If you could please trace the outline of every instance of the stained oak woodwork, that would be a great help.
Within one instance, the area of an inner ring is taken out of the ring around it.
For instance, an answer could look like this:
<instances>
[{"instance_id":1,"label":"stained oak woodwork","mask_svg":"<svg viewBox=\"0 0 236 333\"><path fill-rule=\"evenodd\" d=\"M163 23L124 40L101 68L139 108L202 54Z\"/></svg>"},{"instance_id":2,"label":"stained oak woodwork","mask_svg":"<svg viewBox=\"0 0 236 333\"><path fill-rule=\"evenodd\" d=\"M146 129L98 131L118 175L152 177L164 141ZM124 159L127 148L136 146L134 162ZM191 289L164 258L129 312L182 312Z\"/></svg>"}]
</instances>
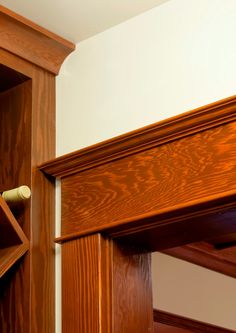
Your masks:
<instances>
[{"instance_id":1,"label":"stained oak woodwork","mask_svg":"<svg viewBox=\"0 0 236 333\"><path fill-rule=\"evenodd\" d=\"M141 253L137 254L134 250L115 243L111 240L100 235L100 234L96 234L68 242L62 245L62 329L63 333L80 333L88 332L86 333L124 332L122 333L135 332L139 333L148 332L153 333L152 292L150 276L150 255L146 253Z\"/></svg>"},{"instance_id":2,"label":"stained oak woodwork","mask_svg":"<svg viewBox=\"0 0 236 333\"><path fill-rule=\"evenodd\" d=\"M0 324L0 331L4 333L15 332L23 333L32 332L54 332L54 254L53 250L54 222L54 186L52 181L44 177L37 168L38 164L54 155L54 145L55 89L54 76L39 68L1 50L0 55L1 62L7 67L11 68L27 77L27 80L22 83L11 80L12 84L16 84L0 94L0 125L1 129L0 152L1 163L0 184L1 191L24 184L28 185L32 190L32 199L23 207L18 207L14 212L23 230L30 242L30 250L19 266L17 264L6 278L1 279L0 284L1 289L0 306L1 319Z\"/></svg>"},{"instance_id":3,"label":"stained oak woodwork","mask_svg":"<svg viewBox=\"0 0 236 333\"><path fill-rule=\"evenodd\" d=\"M37 169L38 165L54 157L55 151L55 76L48 71L53 72L59 70L59 63L69 50L69 45L60 45L61 39L50 40L54 38L50 33L43 36L44 31L32 25L29 28L29 22L1 8L0 12L2 35L0 43L1 81L0 106L0 127L1 131L0 150L1 167L0 180L0 191L24 184L28 185L32 191L32 199L23 207L17 207L13 212L30 243L30 249L23 259L17 262L0 280L0 332L5 333L54 333L54 284L54 182L50 177L46 177ZM15 249L13 245L10 249L14 255ZM53 54L53 47L55 46L55 60ZM41 46L36 47L37 39ZM42 61L38 61L41 53Z\"/></svg>"},{"instance_id":4,"label":"stained oak woodwork","mask_svg":"<svg viewBox=\"0 0 236 333\"><path fill-rule=\"evenodd\" d=\"M40 67L49 71L54 74L57 74L64 60L75 48L74 44L41 27L0 5L0 18L1 40L0 47Z\"/></svg>"},{"instance_id":5,"label":"stained oak woodwork","mask_svg":"<svg viewBox=\"0 0 236 333\"><path fill-rule=\"evenodd\" d=\"M0 195L0 227L1 231L0 236L0 278L13 266L16 261L24 255L29 248L29 244L28 240L17 222L8 206Z\"/></svg>"},{"instance_id":6,"label":"stained oak woodwork","mask_svg":"<svg viewBox=\"0 0 236 333\"><path fill-rule=\"evenodd\" d=\"M233 96L182 114L150 125L122 135L80 150L62 156L46 162L41 165L41 169L46 173L55 177L61 178L90 169L94 168L100 165L110 163L116 160L171 142L219 126L235 120L236 102L236 96Z\"/></svg>"},{"instance_id":7,"label":"stained oak woodwork","mask_svg":"<svg viewBox=\"0 0 236 333\"><path fill-rule=\"evenodd\" d=\"M148 299L147 260L142 266L145 251L162 250L210 239L236 232L236 184L234 180L236 175L236 116L236 97L229 98L182 115L147 127L42 164L40 168L44 173L61 178L62 196L62 235L57 240L67 252L62 258L66 278L72 277L72 281L83 274L79 270L82 265L82 260L79 256L71 262L70 255L74 258L77 252L83 252L90 262L90 253L82 248L78 251L73 250L73 246L84 239L89 240L95 233L101 233L114 244L119 244L118 251L113 245L112 266L112 302L109 308L115 316L113 330L120 332L147 332L154 329L148 325L150 312L141 313L140 303L150 310L150 298ZM78 308L80 302L90 304L87 296L78 292L76 296L63 285L64 300L69 292L70 294L61 316L67 318L63 328L77 331L88 328L88 320L92 320L94 312L77 324L76 317L70 318L66 309L75 297L76 301L72 308ZM131 247L140 269L136 270L132 255L129 251ZM72 290L80 290L86 283L74 284ZM140 280L144 289L137 291L136 286ZM92 327L90 322L91 332L97 332L97 327ZM133 279L134 283L129 279L129 270ZM107 254L101 254L102 259L107 258ZM73 271L75 267L79 267L77 271ZM128 257L124 256L127 249ZM142 253L142 260L138 255ZM117 260L122 252L121 259Z\"/></svg>"},{"instance_id":8,"label":"stained oak woodwork","mask_svg":"<svg viewBox=\"0 0 236 333\"><path fill-rule=\"evenodd\" d=\"M232 333L235 331L221 327L202 322L174 314L159 310L154 309L154 321L156 325L156 329L155 333L157 332L164 333L191 333Z\"/></svg>"}]
</instances>

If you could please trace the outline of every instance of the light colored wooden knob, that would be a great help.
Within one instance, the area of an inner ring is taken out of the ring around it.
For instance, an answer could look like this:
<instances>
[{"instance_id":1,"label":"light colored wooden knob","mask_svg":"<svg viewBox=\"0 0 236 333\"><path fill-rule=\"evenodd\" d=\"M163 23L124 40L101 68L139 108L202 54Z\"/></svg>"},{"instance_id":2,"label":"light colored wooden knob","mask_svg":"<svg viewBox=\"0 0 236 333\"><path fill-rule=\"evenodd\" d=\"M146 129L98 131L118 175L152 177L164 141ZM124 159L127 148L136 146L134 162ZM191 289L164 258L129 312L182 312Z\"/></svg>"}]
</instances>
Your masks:
<instances>
[{"instance_id":1,"label":"light colored wooden knob","mask_svg":"<svg viewBox=\"0 0 236 333\"><path fill-rule=\"evenodd\" d=\"M25 185L21 186L20 187L5 191L2 194L2 196L5 201L10 203L11 202L17 202L26 200L30 198L31 196L31 191L29 187Z\"/></svg>"}]
</instances>

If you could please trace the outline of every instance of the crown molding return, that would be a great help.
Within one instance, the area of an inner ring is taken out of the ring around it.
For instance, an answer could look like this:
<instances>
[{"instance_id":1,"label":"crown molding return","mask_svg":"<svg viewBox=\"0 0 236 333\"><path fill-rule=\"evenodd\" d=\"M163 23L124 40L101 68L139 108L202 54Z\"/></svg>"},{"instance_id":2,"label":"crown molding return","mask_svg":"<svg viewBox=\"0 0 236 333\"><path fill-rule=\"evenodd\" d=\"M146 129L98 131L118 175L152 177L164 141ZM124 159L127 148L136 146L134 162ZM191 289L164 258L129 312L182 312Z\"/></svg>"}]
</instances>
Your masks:
<instances>
[{"instance_id":1,"label":"crown molding return","mask_svg":"<svg viewBox=\"0 0 236 333\"><path fill-rule=\"evenodd\" d=\"M218 126L231 122L236 119L236 96L234 96L221 100L171 118L153 124L100 143L88 147L62 156L42 164L39 168L46 174L56 177L61 178L93 168L98 166L104 164L159 146L209 129Z\"/></svg>"},{"instance_id":2,"label":"crown molding return","mask_svg":"<svg viewBox=\"0 0 236 333\"><path fill-rule=\"evenodd\" d=\"M0 5L0 20L1 42L1 48L22 58L54 74L58 74L61 66L66 57L75 49L75 45L72 43L43 28L23 17Z\"/></svg>"}]
</instances>

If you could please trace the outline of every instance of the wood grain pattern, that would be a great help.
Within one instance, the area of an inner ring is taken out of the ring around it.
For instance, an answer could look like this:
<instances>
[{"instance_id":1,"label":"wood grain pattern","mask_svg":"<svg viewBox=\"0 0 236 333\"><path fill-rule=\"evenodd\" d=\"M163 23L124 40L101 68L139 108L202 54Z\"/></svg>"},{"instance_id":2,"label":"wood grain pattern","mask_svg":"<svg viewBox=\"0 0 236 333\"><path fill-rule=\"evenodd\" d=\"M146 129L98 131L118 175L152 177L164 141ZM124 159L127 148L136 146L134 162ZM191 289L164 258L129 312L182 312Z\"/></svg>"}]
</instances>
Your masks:
<instances>
[{"instance_id":1,"label":"wood grain pattern","mask_svg":"<svg viewBox=\"0 0 236 333\"><path fill-rule=\"evenodd\" d=\"M1 103L0 122L1 133L0 148L1 167L0 180L0 190L25 184L32 188L32 200L22 209L18 209L14 212L25 233L30 240L30 251L19 264L17 263L11 271L0 282L1 291L0 300L0 312L1 316L0 329L1 333L50 333L54 332L54 246L53 242L54 234L54 181L46 177L37 169L37 165L53 157L55 152L55 79L53 75L28 62L1 49L0 54L1 63L5 66L11 68L27 77L28 80L0 94Z\"/></svg>"},{"instance_id":2,"label":"wood grain pattern","mask_svg":"<svg viewBox=\"0 0 236 333\"><path fill-rule=\"evenodd\" d=\"M201 200L210 196L236 189L236 184L231 180L236 178L236 147L234 143L236 139L236 121L223 126L217 127L146 151L73 175L62 179L62 236L77 231L88 231L96 226L111 225L119 221L156 211L156 212L189 202Z\"/></svg>"},{"instance_id":3,"label":"wood grain pattern","mask_svg":"<svg viewBox=\"0 0 236 333\"><path fill-rule=\"evenodd\" d=\"M139 250L135 251L134 249L126 248L98 234L96 234L62 244L62 333L117 333L124 333L135 332L139 333L148 332L153 333L153 322L152 295L150 267L150 255Z\"/></svg>"},{"instance_id":4,"label":"wood grain pattern","mask_svg":"<svg viewBox=\"0 0 236 333\"><path fill-rule=\"evenodd\" d=\"M83 238L66 243L62 247L62 333L106 333L111 332L111 325L112 321L111 314L111 266L109 257L110 247L109 241L102 238L101 235L94 235Z\"/></svg>"},{"instance_id":5,"label":"wood grain pattern","mask_svg":"<svg viewBox=\"0 0 236 333\"><path fill-rule=\"evenodd\" d=\"M236 102L236 96L230 97L171 118L150 125L114 138L57 158L47 162L41 165L41 170L50 175L61 178L93 168L103 164L106 164L133 154L141 153L143 151L178 140L185 137L193 135L202 131L208 130L214 127L222 125L235 120Z\"/></svg>"},{"instance_id":6,"label":"wood grain pattern","mask_svg":"<svg viewBox=\"0 0 236 333\"><path fill-rule=\"evenodd\" d=\"M17 260L22 257L29 248L29 244L28 240L17 222L9 208L0 195L0 225L1 229L0 238L0 278L10 269Z\"/></svg>"},{"instance_id":7,"label":"wood grain pattern","mask_svg":"<svg viewBox=\"0 0 236 333\"><path fill-rule=\"evenodd\" d=\"M176 333L179 332L178 329L183 329L188 331L186 332L201 333L231 333L236 332L231 330L206 323L201 322L196 320L173 314L163 311L154 309L154 320L156 323L160 323L170 326L168 325L173 326L171 327L177 330L175 331L172 329L170 332ZM169 332L167 329L166 332ZM165 332L163 329L163 333ZM162 332L161 329L160 332Z\"/></svg>"},{"instance_id":8,"label":"wood grain pattern","mask_svg":"<svg viewBox=\"0 0 236 333\"><path fill-rule=\"evenodd\" d=\"M75 49L75 45L54 34L13 12L2 6L0 6L0 19L1 39L0 46L4 49L55 74L59 72L60 67L66 57Z\"/></svg>"},{"instance_id":9,"label":"wood grain pattern","mask_svg":"<svg viewBox=\"0 0 236 333\"><path fill-rule=\"evenodd\" d=\"M199 242L195 243L182 246L164 250L163 252L167 254L201 266L232 277L236 279L236 246L231 246L227 248L221 249L216 249L213 245L206 242Z\"/></svg>"},{"instance_id":10,"label":"wood grain pattern","mask_svg":"<svg viewBox=\"0 0 236 333\"><path fill-rule=\"evenodd\" d=\"M114 318L113 325L113 333L127 333L131 332L142 333L154 333L153 329L152 296L151 267L151 260L150 253L143 253L144 249L137 249L122 245L114 241L113 256L113 314Z\"/></svg>"}]
</instances>

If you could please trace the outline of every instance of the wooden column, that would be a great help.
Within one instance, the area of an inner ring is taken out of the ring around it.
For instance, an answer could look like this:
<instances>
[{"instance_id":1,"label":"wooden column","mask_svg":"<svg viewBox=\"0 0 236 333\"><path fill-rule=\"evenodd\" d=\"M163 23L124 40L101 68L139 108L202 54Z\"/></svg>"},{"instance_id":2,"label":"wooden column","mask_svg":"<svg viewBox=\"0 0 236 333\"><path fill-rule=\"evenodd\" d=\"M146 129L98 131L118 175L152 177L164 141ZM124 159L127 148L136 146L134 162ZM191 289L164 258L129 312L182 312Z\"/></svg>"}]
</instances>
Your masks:
<instances>
[{"instance_id":1,"label":"wooden column","mask_svg":"<svg viewBox=\"0 0 236 333\"><path fill-rule=\"evenodd\" d=\"M153 318L152 295L150 264L150 254L141 252L137 249L125 247L110 239L104 237L100 234L95 234L67 242L62 244L62 309L63 317L62 321L63 333L127 333L131 332L140 333L153 333Z\"/></svg>"}]
</instances>

